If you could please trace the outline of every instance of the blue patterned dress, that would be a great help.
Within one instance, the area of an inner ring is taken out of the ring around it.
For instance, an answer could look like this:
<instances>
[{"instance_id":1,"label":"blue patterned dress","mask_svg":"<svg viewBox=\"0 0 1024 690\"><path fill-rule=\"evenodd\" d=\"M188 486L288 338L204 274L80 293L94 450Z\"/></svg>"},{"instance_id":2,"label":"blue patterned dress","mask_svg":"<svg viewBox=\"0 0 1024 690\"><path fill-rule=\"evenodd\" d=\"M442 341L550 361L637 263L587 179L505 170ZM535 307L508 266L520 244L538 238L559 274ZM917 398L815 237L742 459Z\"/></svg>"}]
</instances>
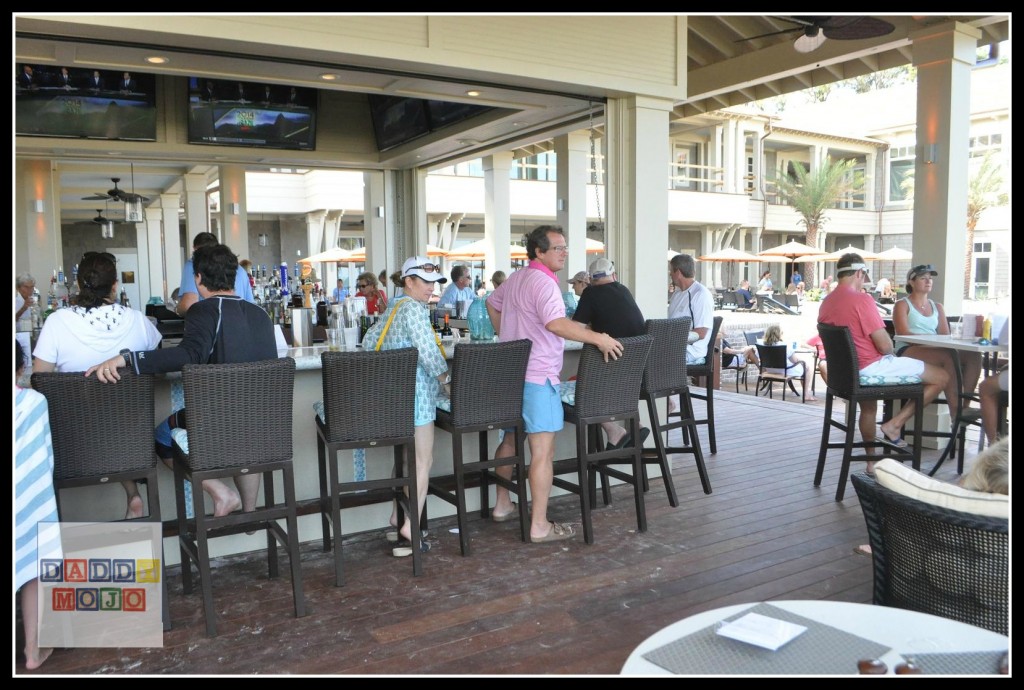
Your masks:
<instances>
[{"instance_id":1,"label":"blue patterned dress","mask_svg":"<svg viewBox=\"0 0 1024 690\"><path fill-rule=\"evenodd\" d=\"M437 377L447 371L447 362L442 354L429 320L429 312L427 306L403 294L392 302L378 321L365 335L362 346L366 350L374 349L391 314L397 310L380 349L389 350L415 346L419 352L417 369L415 401L415 425L433 424L436 416L436 406L441 387Z\"/></svg>"}]
</instances>

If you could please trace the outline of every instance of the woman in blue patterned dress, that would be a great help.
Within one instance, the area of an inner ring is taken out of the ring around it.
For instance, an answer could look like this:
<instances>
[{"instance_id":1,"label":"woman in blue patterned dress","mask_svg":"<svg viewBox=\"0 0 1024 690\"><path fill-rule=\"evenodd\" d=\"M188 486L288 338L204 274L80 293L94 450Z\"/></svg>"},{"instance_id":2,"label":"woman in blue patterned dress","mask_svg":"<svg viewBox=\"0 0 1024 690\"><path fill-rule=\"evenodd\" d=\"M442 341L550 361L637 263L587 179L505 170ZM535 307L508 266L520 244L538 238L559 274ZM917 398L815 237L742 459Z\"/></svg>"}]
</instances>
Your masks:
<instances>
[{"instance_id":1,"label":"woman in blue patterned dress","mask_svg":"<svg viewBox=\"0 0 1024 690\"><path fill-rule=\"evenodd\" d=\"M52 539L37 543L37 523L58 521L56 502L52 479L54 461L46 397L35 390L20 388L15 384L15 433L16 445L15 468L16 540L15 544L16 590L21 589L21 603L25 641L25 666L29 671L38 668L53 650L38 647L38 557L61 558L59 535ZM20 376L26 355L15 340L16 375Z\"/></svg>"},{"instance_id":2,"label":"woman in blue patterned dress","mask_svg":"<svg viewBox=\"0 0 1024 690\"><path fill-rule=\"evenodd\" d=\"M364 349L388 350L409 347L418 348L418 360L415 391L415 447L417 482L417 511L422 513L426 498L430 471L433 459L433 445L437 398L446 385L448 374L448 366L440 344L431 325L427 305L437 283L447 282L439 267L424 256L415 256L406 260L401 271L402 292L387 308L376 324L367 331L362 344ZM411 537L409 520L397 526L397 503L390 519L391 525L399 528L399 537L405 542Z\"/></svg>"}]
</instances>

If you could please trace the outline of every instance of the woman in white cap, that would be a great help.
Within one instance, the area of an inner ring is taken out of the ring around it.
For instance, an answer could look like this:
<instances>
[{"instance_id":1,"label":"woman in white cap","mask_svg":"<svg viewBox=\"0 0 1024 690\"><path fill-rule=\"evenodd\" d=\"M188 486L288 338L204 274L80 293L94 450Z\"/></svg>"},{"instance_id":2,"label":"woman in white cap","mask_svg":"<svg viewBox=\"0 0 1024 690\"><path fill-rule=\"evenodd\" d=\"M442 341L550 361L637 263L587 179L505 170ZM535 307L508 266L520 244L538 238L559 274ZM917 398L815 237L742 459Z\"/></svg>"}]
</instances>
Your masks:
<instances>
[{"instance_id":1,"label":"woman in white cap","mask_svg":"<svg viewBox=\"0 0 1024 690\"><path fill-rule=\"evenodd\" d=\"M436 283L446 282L440 267L424 256L415 256L406 260L401 271L402 291L387 308L380 319L367 331L362 344L364 349L388 350L409 347L416 347L419 353L417 368L415 392L415 447L417 482L417 514L421 514L425 503L431 466L437 398L448 381L448 366L441 345L432 328L427 307ZM411 538L410 525L407 519L400 527L397 523L397 503L389 520L392 526L398 528L400 541L407 544ZM422 550L429 550L428 543L421 540ZM396 549L394 553L407 553Z\"/></svg>"},{"instance_id":2,"label":"woman in white cap","mask_svg":"<svg viewBox=\"0 0 1024 690\"><path fill-rule=\"evenodd\" d=\"M895 302L893 309L893 324L896 335L946 335L950 333L948 321L942 304L934 301L929 297L933 287L933 277L939 275L931 264L914 266L907 273L906 296ZM947 349L922 345L908 345L897 350L896 355L910 357L944 368L949 378L944 392L951 415L955 416L959 410L959 395L956 372L951 352ZM981 362L979 353L959 352L964 391L973 392L980 376Z\"/></svg>"}]
</instances>

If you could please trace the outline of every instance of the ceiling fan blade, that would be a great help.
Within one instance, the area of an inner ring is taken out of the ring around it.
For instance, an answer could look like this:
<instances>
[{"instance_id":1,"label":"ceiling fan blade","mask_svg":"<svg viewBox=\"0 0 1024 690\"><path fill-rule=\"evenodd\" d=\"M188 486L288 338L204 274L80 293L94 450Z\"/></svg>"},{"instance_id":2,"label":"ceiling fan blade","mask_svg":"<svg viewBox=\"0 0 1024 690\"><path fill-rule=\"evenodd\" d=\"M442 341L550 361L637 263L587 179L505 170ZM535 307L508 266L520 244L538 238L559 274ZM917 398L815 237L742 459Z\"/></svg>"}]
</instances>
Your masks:
<instances>
[{"instance_id":1,"label":"ceiling fan blade","mask_svg":"<svg viewBox=\"0 0 1024 690\"><path fill-rule=\"evenodd\" d=\"M886 21L872 17L831 17L821 25L826 38L840 40L853 40L879 37L892 33L895 29L894 25Z\"/></svg>"},{"instance_id":2,"label":"ceiling fan blade","mask_svg":"<svg viewBox=\"0 0 1024 690\"><path fill-rule=\"evenodd\" d=\"M110 196L105 194L98 194L91 196L83 197L82 200L101 200L106 201L110 199Z\"/></svg>"},{"instance_id":3,"label":"ceiling fan blade","mask_svg":"<svg viewBox=\"0 0 1024 690\"><path fill-rule=\"evenodd\" d=\"M736 39L734 42L744 42L769 37L780 35L790 34L802 31L803 27L793 27L795 28L785 29L773 32L765 33L745 38Z\"/></svg>"}]
</instances>

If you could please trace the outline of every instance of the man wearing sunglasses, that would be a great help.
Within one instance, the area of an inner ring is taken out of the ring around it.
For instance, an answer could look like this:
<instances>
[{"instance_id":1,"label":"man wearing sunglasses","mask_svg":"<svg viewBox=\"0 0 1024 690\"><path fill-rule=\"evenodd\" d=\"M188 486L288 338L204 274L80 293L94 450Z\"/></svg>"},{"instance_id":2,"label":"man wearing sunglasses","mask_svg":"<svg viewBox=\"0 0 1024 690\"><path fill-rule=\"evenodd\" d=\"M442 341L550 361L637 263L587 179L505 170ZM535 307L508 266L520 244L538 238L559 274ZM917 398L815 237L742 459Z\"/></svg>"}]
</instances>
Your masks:
<instances>
[{"instance_id":1,"label":"man wearing sunglasses","mask_svg":"<svg viewBox=\"0 0 1024 690\"><path fill-rule=\"evenodd\" d=\"M849 328L855 346L860 375L871 377L919 377L924 386L924 405L930 404L946 386L949 377L942 368L908 357L897 356L894 352L894 345L880 316L873 298L861 290L870 277L866 266L860 254L846 253L838 260L836 274L839 285L822 301L817 322ZM907 443L900 438L901 429L914 414L915 403L912 401L902 407L892 418L881 423L880 428L882 435L877 439L903 448ZM864 400L859 403L860 409L859 428L864 443L875 442L877 400ZM874 462L869 460L866 470L869 475L873 472ZM870 446L865 449L867 456L873 456L874 448Z\"/></svg>"},{"instance_id":2,"label":"man wearing sunglasses","mask_svg":"<svg viewBox=\"0 0 1024 690\"><path fill-rule=\"evenodd\" d=\"M450 273L452 282L445 290L442 294L439 303L443 306L448 306L457 307L460 301L466 301L471 302L477 296L471 285L472 280L467 266L459 264L454 266Z\"/></svg>"}]
</instances>

